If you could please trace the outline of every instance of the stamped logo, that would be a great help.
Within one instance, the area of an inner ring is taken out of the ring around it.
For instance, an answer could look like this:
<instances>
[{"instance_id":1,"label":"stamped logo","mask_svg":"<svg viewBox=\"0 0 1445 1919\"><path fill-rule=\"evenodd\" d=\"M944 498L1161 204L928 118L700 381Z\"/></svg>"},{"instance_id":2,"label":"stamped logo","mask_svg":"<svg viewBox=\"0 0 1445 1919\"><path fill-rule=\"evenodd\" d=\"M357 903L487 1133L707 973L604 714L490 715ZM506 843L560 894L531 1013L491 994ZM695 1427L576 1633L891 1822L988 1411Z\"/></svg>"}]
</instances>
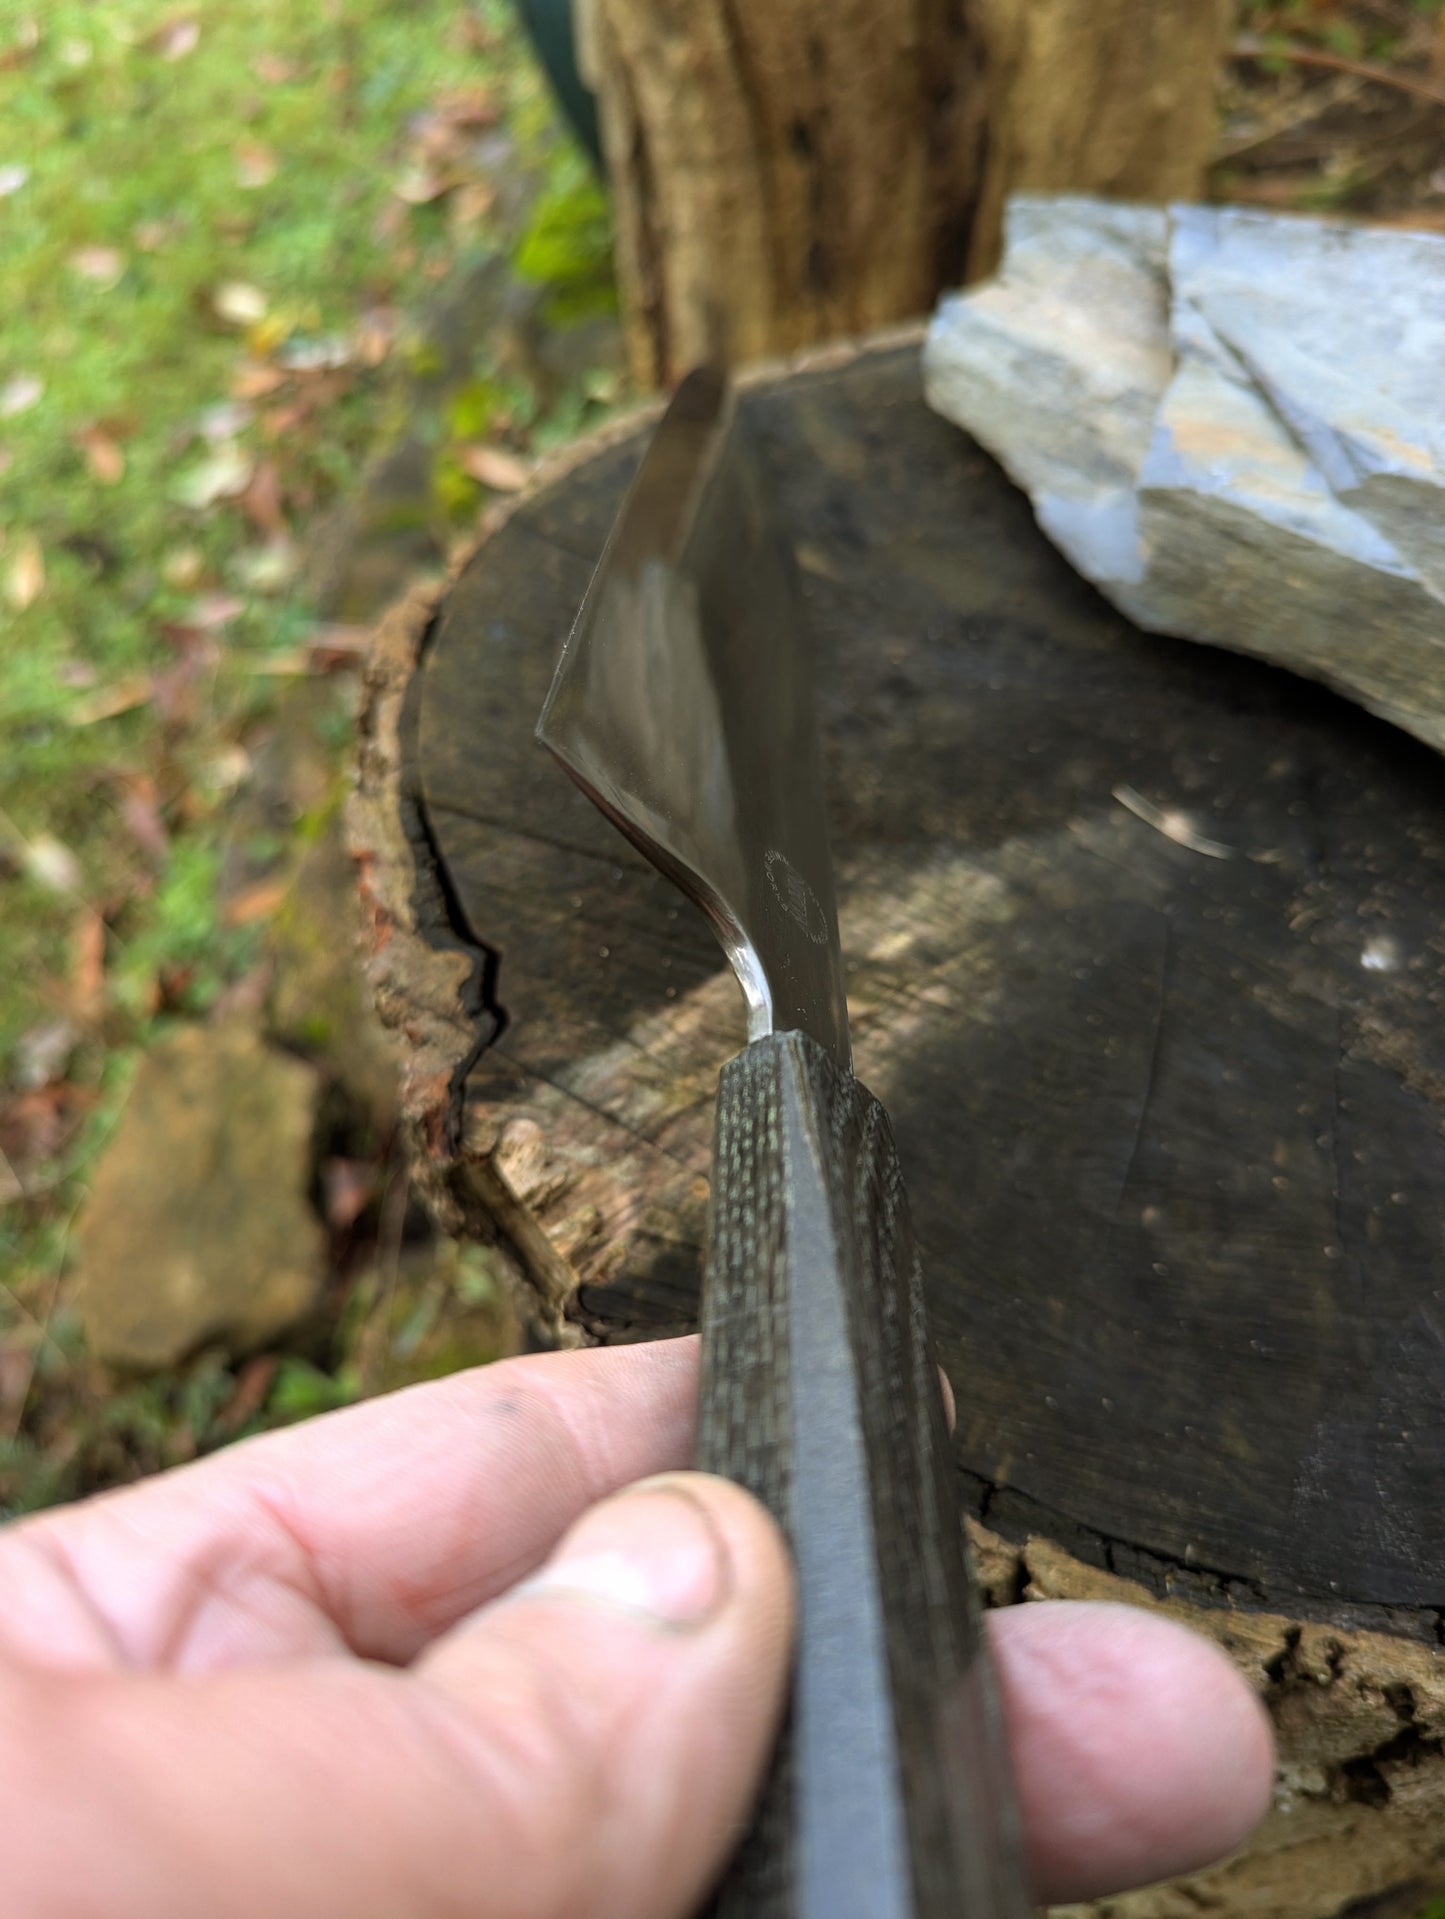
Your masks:
<instances>
[{"instance_id":1,"label":"stamped logo","mask_svg":"<svg viewBox=\"0 0 1445 1919\"><path fill-rule=\"evenodd\" d=\"M781 851L773 849L765 855L765 869L774 894L783 909L813 943L821 945L827 942L829 935L828 921L821 905L809 884Z\"/></svg>"}]
</instances>

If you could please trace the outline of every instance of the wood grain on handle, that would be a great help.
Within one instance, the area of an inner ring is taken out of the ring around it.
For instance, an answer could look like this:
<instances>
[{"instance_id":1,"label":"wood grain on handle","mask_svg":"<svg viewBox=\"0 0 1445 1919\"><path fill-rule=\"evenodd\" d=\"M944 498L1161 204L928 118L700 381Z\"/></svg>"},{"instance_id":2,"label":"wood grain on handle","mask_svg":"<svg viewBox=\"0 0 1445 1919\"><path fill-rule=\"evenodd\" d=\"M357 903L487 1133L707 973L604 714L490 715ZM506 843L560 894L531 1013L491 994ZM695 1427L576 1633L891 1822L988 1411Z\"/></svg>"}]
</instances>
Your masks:
<instances>
[{"instance_id":1,"label":"wood grain on handle","mask_svg":"<svg viewBox=\"0 0 1445 1919\"><path fill-rule=\"evenodd\" d=\"M754 1043L722 1069L718 1102L711 1257L703 1304L703 1369L699 1464L748 1486L784 1524L798 1564L800 1623L794 1691L777 1754L751 1829L714 1899L713 1919L1018 1919L1027 1913L1016 1815L961 1519L902 1180L884 1109L814 1041L792 1032Z\"/></svg>"}]
</instances>

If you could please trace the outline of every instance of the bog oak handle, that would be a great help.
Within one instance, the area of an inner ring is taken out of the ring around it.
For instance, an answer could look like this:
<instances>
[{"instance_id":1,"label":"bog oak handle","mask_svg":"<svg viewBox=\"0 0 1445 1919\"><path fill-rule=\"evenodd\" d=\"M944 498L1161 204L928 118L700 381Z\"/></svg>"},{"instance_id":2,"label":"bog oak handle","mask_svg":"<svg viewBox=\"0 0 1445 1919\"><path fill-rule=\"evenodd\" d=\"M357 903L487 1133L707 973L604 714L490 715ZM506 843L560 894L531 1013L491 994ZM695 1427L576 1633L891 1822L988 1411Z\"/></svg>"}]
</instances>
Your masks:
<instances>
[{"instance_id":1,"label":"bog oak handle","mask_svg":"<svg viewBox=\"0 0 1445 1919\"><path fill-rule=\"evenodd\" d=\"M710 1908L714 1919L1018 1919L1028 1913L1012 1790L964 1535L903 1184L884 1109L807 1036L791 1032L754 1043L722 1069L718 1100L710 1267L704 1293L700 1465L748 1486L781 1521L795 1552L799 1589L799 1645L790 1709L754 1821Z\"/></svg>"}]
</instances>

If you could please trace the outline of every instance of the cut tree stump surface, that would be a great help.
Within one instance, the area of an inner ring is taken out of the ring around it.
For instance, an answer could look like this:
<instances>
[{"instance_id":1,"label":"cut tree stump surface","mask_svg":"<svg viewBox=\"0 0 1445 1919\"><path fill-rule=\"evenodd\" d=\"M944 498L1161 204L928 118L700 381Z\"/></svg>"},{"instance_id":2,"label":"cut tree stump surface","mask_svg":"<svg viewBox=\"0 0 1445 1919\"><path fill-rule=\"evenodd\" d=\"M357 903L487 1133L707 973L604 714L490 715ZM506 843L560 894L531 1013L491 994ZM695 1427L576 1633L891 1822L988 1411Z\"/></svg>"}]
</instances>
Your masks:
<instances>
[{"instance_id":1,"label":"cut tree stump surface","mask_svg":"<svg viewBox=\"0 0 1445 1919\"><path fill-rule=\"evenodd\" d=\"M800 565L818 657L821 715L858 1072L891 1112L921 1242L940 1354L958 1392L958 1462L993 1596L1125 1595L1203 1619L1270 1697L1294 1780L1264 1843L1292 1857L1290 1891L1248 1909L1312 1919L1426 1869L1444 1808L1445 1608L1445 765L1424 747L1315 686L1238 657L1140 635L1068 570L993 462L923 405L916 338L757 378L744 395ZM371 968L382 1010L409 1039L408 1105L433 1199L451 1228L497 1240L555 1334L604 1341L676 1334L695 1319L717 1069L745 1040L741 997L704 922L576 792L531 736L559 651L645 438L650 415L589 444L498 522L441 593L414 595L383 628L373 662L354 836L374 922Z\"/></svg>"}]
</instances>

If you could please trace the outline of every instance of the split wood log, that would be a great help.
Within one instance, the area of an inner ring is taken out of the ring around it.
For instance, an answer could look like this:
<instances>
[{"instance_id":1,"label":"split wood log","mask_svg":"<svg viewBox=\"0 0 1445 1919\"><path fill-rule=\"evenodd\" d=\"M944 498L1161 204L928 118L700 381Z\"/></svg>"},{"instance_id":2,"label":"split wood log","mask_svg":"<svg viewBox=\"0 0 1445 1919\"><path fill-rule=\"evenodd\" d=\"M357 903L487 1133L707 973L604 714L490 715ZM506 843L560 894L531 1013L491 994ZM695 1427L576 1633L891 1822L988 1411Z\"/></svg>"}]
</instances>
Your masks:
<instances>
[{"instance_id":1,"label":"split wood log","mask_svg":"<svg viewBox=\"0 0 1445 1919\"><path fill-rule=\"evenodd\" d=\"M1216 79L1234 12L1226 0L891 0L576 0L580 62L597 96L617 227L618 265L633 373L644 387L672 378L700 359L724 357L737 364L927 313L940 293L996 264L1005 198L1020 188L1093 192L1157 201L1198 196L1214 140Z\"/></svg>"},{"instance_id":2,"label":"split wood log","mask_svg":"<svg viewBox=\"0 0 1445 1919\"><path fill-rule=\"evenodd\" d=\"M1445 1054L1445 765L1425 748L1325 691L1246 659L1143 637L1068 571L998 468L922 403L917 337L757 377L744 394L800 564L819 653L822 719L858 1071L889 1107L912 1198L941 1356L958 1390L957 1469L994 1600L1111 1596L1165 1608L1226 1645L1262 1692L1280 1730L1283 1766L1274 1812L1245 1854L1188 1882L1107 1903L1127 1919L1174 1919L1202 1908L1259 1919L1320 1919L1377 1894L1424 1899L1445 1881L1445 1269L1441 1235ZM383 625L370 671L353 837L372 918L370 969L383 1014L404 1035L419 1175L448 1228L492 1242L553 1337L576 1342L666 1336L694 1323L717 1069L744 1041L741 998L702 919L598 816L531 739L555 660L645 436L645 416L590 441L496 522L444 589L416 594Z\"/></svg>"}]
</instances>

